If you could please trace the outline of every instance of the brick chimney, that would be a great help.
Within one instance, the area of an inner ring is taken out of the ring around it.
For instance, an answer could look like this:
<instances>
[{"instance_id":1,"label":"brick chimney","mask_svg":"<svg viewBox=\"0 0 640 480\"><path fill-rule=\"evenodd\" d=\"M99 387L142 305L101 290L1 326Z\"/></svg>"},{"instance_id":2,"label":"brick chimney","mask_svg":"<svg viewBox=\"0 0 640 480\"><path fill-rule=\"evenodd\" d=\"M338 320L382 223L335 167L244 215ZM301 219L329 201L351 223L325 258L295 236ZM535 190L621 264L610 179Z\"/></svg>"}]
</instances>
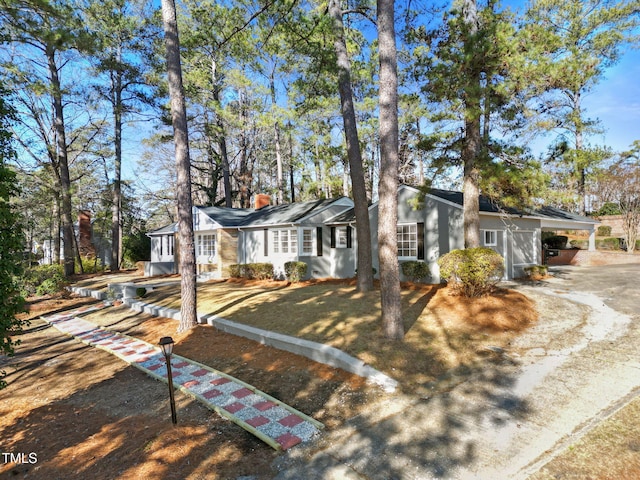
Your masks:
<instances>
[{"instance_id":1,"label":"brick chimney","mask_svg":"<svg viewBox=\"0 0 640 480\"><path fill-rule=\"evenodd\" d=\"M95 256L95 248L92 243L91 226L91 213L86 210L81 210L79 213L78 223L79 227L79 233L78 246L81 256Z\"/></svg>"},{"instance_id":2,"label":"brick chimney","mask_svg":"<svg viewBox=\"0 0 640 480\"><path fill-rule=\"evenodd\" d=\"M265 194L256 194L254 199L255 207L256 209L260 209L264 207L269 206L271 202L271 198L269 195Z\"/></svg>"}]
</instances>

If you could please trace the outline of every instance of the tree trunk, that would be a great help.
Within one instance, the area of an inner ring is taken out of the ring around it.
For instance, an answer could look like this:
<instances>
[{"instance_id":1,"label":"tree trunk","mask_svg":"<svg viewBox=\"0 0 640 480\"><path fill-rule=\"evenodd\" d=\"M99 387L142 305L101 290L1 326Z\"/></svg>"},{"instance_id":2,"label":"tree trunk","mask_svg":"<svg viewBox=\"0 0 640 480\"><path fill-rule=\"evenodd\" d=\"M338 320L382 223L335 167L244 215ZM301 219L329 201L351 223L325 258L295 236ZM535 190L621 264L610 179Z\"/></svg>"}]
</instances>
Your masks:
<instances>
[{"instance_id":1,"label":"tree trunk","mask_svg":"<svg viewBox=\"0 0 640 480\"><path fill-rule=\"evenodd\" d=\"M475 0L465 0L463 10L464 19L467 26L467 34L465 38L465 52L472 57L466 60L468 64L464 100L465 129L462 150L462 159L464 167L463 190L464 248L480 247L479 187L480 174L479 163L479 157L481 150L481 119L482 115L481 102L481 74L479 62L474 58L475 50L474 46L478 29L478 14Z\"/></svg>"},{"instance_id":2,"label":"tree trunk","mask_svg":"<svg viewBox=\"0 0 640 480\"><path fill-rule=\"evenodd\" d=\"M162 10L167 56L168 81L170 97L176 159L177 184L178 233L181 282L181 318L178 330L180 332L187 330L197 325L196 300L196 268L192 210L189 148L186 109L181 70L179 41L174 0L162 0Z\"/></svg>"},{"instance_id":3,"label":"tree trunk","mask_svg":"<svg viewBox=\"0 0 640 480\"><path fill-rule=\"evenodd\" d=\"M59 172L63 242L64 266L64 275L68 277L73 275L75 262L73 245L74 239L71 194L71 184L69 171L65 128L61 87L55 57L55 48L48 43L45 48L52 88L52 96L54 111L54 124L57 146L57 160Z\"/></svg>"},{"instance_id":4,"label":"tree trunk","mask_svg":"<svg viewBox=\"0 0 640 480\"><path fill-rule=\"evenodd\" d=\"M277 204L280 205L284 203L283 172L283 165L281 149L280 132L279 120L275 119L274 126L274 137L276 161L276 178L277 200ZM272 105L274 109L277 107L276 102L276 96L274 72L273 70L270 75L270 89Z\"/></svg>"},{"instance_id":5,"label":"tree trunk","mask_svg":"<svg viewBox=\"0 0 640 480\"><path fill-rule=\"evenodd\" d=\"M240 153L239 172L240 208L251 208L251 197L252 173L250 167L248 133L246 107L244 101L245 94L240 91L238 97L240 121Z\"/></svg>"},{"instance_id":6,"label":"tree trunk","mask_svg":"<svg viewBox=\"0 0 640 480\"><path fill-rule=\"evenodd\" d=\"M224 192L225 202L225 207L232 208L232 192L228 154L226 140L225 126L219 111L216 111L216 123L218 130L218 142L222 164ZM220 87L218 83L216 71L216 64L215 60L212 60L212 73L213 97L216 107L220 108Z\"/></svg>"},{"instance_id":7,"label":"tree trunk","mask_svg":"<svg viewBox=\"0 0 640 480\"><path fill-rule=\"evenodd\" d=\"M113 105L114 127L115 153L115 164L112 203L111 236L112 243L111 260L111 271L116 271L120 269L122 232L121 223L121 209L122 205L121 190L122 149L122 72L118 70L112 74L115 76L113 88L115 95ZM120 53L118 50L118 62L120 62Z\"/></svg>"},{"instance_id":8,"label":"tree trunk","mask_svg":"<svg viewBox=\"0 0 640 480\"><path fill-rule=\"evenodd\" d=\"M354 204L354 211L356 219L357 251L357 287L359 291L367 292L373 289L372 249L367 196L362 159L355 112L351 82L351 68L344 36L344 27L339 0L329 0L329 12L333 21L334 47L336 52L339 75L339 90L346 143Z\"/></svg>"},{"instance_id":9,"label":"tree trunk","mask_svg":"<svg viewBox=\"0 0 640 480\"><path fill-rule=\"evenodd\" d=\"M394 0L377 0L380 73L379 105L380 111L380 166L378 231L382 316L383 331L386 338L401 340L404 336L404 329L402 317L398 259L397 252L397 201L398 179L398 86L396 50L394 23Z\"/></svg>"},{"instance_id":10,"label":"tree trunk","mask_svg":"<svg viewBox=\"0 0 640 480\"><path fill-rule=\"evenodd\" d=\"M61 229L60 196L59 192L57 189L53 191L54 196L52 206L52 226L50 234L51 250L51 263L59 265L61 261L60 255L62 246L61 245L61 239L60 235ZM59 188L59 181L58 186Z\"/></svg>"},{"instance_id":11,"label":"tree trunk","mask_svg":"<svg viewBox=\"0 0 640 480\"><path fill-rule=\"evenodd\" d=\"M577 191L579 203L579 213L582 215L586 215L587 208L586 201L587 203L586 192L586 173L585 162L583 158L584 152L583 127L580 119L582 118L581 109L581 96L578 91L573 97L574 105L573 109L576 120L575 142L576 158L574 168L576 169L577 179Z\"/></svg>"}]
</instances>

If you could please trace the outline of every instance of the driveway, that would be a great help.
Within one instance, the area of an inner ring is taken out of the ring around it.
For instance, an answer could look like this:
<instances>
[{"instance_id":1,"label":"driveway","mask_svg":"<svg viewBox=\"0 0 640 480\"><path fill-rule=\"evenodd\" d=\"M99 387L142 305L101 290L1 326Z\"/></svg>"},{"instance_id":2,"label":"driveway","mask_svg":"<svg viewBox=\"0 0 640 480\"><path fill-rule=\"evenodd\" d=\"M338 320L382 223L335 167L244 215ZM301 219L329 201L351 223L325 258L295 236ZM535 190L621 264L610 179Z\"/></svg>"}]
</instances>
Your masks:
<instances>
[{"instance_id":1,"label":"driveway","mask_svg":"<svg viewBox=\"0 0 640 480\"><path fill-rule=\"evenodd\" d=\"M570 290L593 293L603 300L610 307L625 314L635 316L640 315L640 264L618 265L591 267L557 267L554 273L559 280L558 284Z\"/></svg>"},{"instance_id":2,"label":"driveway","mask_svg":"<svg viewBox=\"0 0 640 480\"><path fill-rule=\"evenodd\" d=\"M505 351L498 354L480 369L428 397L414 399L399 395L379 405L373 405L368 413L323 436L316 442L295 450L279 461L279 480L306 478L331 479L428 479L432 478L471 479L525 479L600 421L638 395L640 383L640 360L636 349L640 339L640 294L637 287L640 265L620 266L558 268L553 279L530 286L514 286L536 300L541 317L539 322Z\"/></svg>"}]
</instances>

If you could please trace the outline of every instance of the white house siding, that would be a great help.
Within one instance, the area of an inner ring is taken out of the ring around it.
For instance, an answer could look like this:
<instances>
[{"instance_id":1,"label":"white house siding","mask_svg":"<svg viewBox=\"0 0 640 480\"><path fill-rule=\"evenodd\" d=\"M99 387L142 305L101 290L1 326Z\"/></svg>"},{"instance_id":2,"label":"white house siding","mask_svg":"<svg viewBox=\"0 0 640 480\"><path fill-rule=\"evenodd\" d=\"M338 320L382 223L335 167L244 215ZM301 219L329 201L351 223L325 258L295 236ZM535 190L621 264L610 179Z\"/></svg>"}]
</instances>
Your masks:
<instances>
[{"instance_id":1,"label":"white house siding","mask_svg":"<svg viewBox=\"0 0 640 480\"><path fill-rule=\"evenodd\" d=\"M489 230L497 232L498 244L494 246L490 246L505 258L505 278L510 279L524 276L524 267L542 263L539 257L540 247L539 243L540 235L540 221L536 219L501 216L496 214L481 214L481 225L482 241L484 245L484 233Z\"/></svg>"},{"instance_id":2,"label":"white house siding","mask_svg":"<svg viewBox=\"0 0 640 480\"><path fill-rule=\"evenodd\" d=\"M423 258L418 258L418 255L398 258L400 263L410 260L419 260L428 263L431 274L431 282L440 283L439 268L436 262L440 256L454 249L463 248L463 233L462 212L459 207L429 196L425 196L412 189L402 187L399 191L398 200L398 225L423 225ZM379 272L377 237L378 208L376 204L370 211L372 230L373 263L375 269ZM400 270L401 280L405 280ZM422 201L418 203L419 197L423 197Z\"/></svg>"},{"instance_id":3,"label":"white house siding","mask_svg":"<svg viewBox=\"0 0 640 480\"><path fill-rule=\"evenodd\" d=\"M173 234L166 234L151 236L151 260L145 264L145 275L150 276L175 273L176 270L174 258L175 248L175 239Z\"/></svg>"}]
</instances>

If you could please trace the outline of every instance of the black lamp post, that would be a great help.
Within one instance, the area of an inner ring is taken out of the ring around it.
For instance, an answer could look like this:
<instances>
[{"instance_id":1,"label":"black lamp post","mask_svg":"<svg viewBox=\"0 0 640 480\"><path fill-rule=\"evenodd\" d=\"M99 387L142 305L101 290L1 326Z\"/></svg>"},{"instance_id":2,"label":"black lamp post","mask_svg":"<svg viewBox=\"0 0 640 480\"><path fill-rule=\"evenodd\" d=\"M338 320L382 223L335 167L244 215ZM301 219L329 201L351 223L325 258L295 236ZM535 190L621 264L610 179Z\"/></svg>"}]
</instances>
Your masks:
<instances>
[{"instance_id":1,"label":"black lamp post","mask_svg":"<svg viewBox=\"0 0 640 480\"><path fill-rule=\"evenodd\" d=\"M177 424L177 419L174 395L174 390L172 378L171 363L171 358L174 342L173 337L162 337L159 342L161 349L166 361L167 373L167 378L168 382L170 399L172 422L174 425Z\"/></svg>"}]
</instances>

